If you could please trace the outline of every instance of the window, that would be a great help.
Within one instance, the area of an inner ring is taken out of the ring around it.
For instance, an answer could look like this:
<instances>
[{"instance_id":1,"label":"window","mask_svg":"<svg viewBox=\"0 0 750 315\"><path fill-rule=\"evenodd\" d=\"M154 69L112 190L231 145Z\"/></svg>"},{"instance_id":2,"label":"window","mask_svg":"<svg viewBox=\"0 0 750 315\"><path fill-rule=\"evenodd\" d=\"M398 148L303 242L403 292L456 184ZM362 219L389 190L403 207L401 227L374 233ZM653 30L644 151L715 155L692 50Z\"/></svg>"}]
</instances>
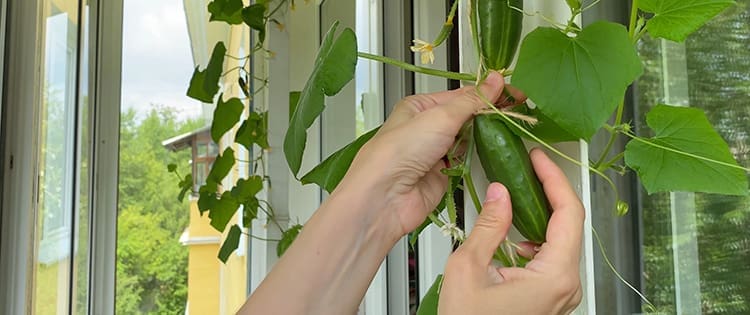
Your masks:
<instances>
[{"instance_id":1,"label":"window","mask_svg":"<svg viewBox=\"0 0 750 315\"><path fill-rule=\"evenodd\" d=\"M648 195L641 190L639 208L642 232L643 286L646 295L651 298L658 311L669 313L737 314L750 312L750 237L747 231L750 226L750 198L694 193L667 193ZM740 0L737 4L694 34L683 44L651 39L644 40L638 48L647 61L645 74L638 85L636 113L640 117L656 104L662 103L679 106L690 106L702 109L719 133L725 140L741 165L750 165L750 74L750 57L746 48L750 46L750 0ZM644 133L644 122L637 122L638 131Z\"/></svg>"},{"instance_id":2,"label":"window","mask_svg":"<svg viewBox=\"0 0 750 315\"><path fill-rule=\"evenodd\" d=\"M34 272L34 312L48 314L86 313L87 308L88 251L86 246L88 213L86 209L87 195L87 186L79 183L86 175L87 151L82 143L86 134L86 123L76 124L84 119L86 105L85 88L79 87L81 82L86 82L86 74L79 66L79 61L86 49L81 38L81 25L86 22L85 11L80 11L78 0L44 1L43 9L42 72L39 148L38 158L39 178L36 260Z\"/></svg>"}]
</instances>

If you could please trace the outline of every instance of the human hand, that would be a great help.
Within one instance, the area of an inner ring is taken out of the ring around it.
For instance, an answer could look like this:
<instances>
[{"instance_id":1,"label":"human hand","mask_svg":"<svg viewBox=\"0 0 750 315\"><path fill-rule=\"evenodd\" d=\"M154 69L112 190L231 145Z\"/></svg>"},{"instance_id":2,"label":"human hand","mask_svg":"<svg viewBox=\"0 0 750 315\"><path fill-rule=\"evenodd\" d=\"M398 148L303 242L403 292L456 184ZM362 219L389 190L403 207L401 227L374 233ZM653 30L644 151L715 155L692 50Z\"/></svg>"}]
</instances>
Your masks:
<instances>
[{"instance_id":1,"label":"human hand","mask_svg":"<svg viewBox=\"0 0 750 315\"><path fill-rule=\"evenodd\" d=\"M437 205L445 192L447 184L447 177L439 171L446 166L441 160L453 145L462 126L478 111L486 107L484 101L477 95L475 87L466 87L461 89L436 93L409 96L398 103L394 110L379 131L360 151L339 187L364 186L368 187L367 194L373 201L373 208L379 208L386 211L386 226L394 229L391 234L395 237L400 237L416 228ZM504 86L504 80L500 74L492 72L479 88L486 99L494 103L499 99ZM517 104L525 101L525 95L509 87L509 92Z\"/></svg>"},{"instance_id":2,"label":"human hand","mask_svg":"<svg viewBox=\"0 0 750 315\"><path fill-rule=\"evenodd\" d=\"M553 211L547 230L546 241L525 268L495 268L491 261L496 249L505 238L512 221L511 202L507 189L499 183L492 183L488 189L483 209L466 241L450 257L447 263L439 301L439 314L569 314L581 302L582 292L579 276L579 265L584 215L583 207L564 174L541 150L536 149L529 153L537 175L543 186Z\"/></svg>"}]
</instances>

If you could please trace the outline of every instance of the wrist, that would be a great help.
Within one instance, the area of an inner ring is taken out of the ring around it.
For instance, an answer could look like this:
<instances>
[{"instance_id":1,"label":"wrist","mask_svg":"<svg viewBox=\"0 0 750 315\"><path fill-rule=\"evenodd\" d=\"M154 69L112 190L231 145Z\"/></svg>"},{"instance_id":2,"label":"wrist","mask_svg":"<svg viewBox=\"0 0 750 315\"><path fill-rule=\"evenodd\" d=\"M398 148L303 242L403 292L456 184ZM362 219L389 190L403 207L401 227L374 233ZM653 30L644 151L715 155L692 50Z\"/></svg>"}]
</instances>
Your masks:
<instances>
[{"instance_id":1,"label":"wrist","mask_svg":"<svg viewBox=\"0 0 750 315\"><path fill-rule=\"evenodd\" d=\"M325 202L335 208L340 209L357 218L354 222L364 231L368 241L372 241L385 244L389 250L405 233L395 212L389 209L389 185L383 174L385 173L382 168L371 168L375 165L369 165L366 169L358 168L354 163L351 169Z\"/></svg>"}]
</instances>

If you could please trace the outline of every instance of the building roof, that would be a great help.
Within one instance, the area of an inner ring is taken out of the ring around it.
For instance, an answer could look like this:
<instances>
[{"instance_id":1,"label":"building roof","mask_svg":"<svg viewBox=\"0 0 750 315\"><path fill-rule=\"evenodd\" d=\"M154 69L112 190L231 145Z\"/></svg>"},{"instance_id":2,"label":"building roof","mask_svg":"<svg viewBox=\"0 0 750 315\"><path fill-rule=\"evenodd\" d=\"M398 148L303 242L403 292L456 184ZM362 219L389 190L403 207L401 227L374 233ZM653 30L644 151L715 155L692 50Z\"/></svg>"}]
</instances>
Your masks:
<instances>
[{"instance_id":1,"label":"building roof","mask_svg":"<svg viewBox=\"0 0 750 315\"><path fill-rule=\"evenodd\" d=\"M167 149L175 152L191 146L192 145L192 141L196 135L206 132L210 131L210 126L205 126L203 127L184 134L180 135L164 140L161 144Z\"/></svg>"}]
</instances>

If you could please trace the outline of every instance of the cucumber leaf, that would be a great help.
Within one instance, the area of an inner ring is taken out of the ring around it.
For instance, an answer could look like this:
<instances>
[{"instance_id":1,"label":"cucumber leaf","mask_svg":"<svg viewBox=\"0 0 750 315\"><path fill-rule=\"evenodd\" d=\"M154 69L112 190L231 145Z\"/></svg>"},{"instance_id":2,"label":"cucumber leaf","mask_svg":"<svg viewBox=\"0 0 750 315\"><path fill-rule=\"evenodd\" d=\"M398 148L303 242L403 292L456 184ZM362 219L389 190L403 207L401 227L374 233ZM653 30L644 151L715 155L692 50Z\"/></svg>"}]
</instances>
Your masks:
<instances>
[{"instance_id":1,"label":"cucumber leaf","mask_svg":"<svg viewBox=\"0 0 750 315\"><path fill-rule=\"evenodd\" d=\"M518 62L512 78L512 83L526 93L528 97L536 103L540 111L572 136L587 140L609 119L615 109L623 99L626 89L643 71L641 62L625 28L621 25L609 22L596 22L586 27L575 37L571 37L553 28L537 28L524 39L520 50Z\"/></svg>"},{"instance_id":2,"label":"cucumber leaf","mask_svg":"<svg viewBox=\"0 0 750 315\"><path fill-rule=\"evenodd\" d=\"M208 216L210 219L210 225L222 233L225 230L226 226L237 211L240 205L236 198L229 191L225 191L217 201L213 205L209 212Z\"/></svg>"},{"instance_id":3,"label":"cucumber leaf","mask_svg":"<svg viewBox=\"0 0 750 315\"><path fill-rule=\"evenodd\" d=\"M636 171L649 194L664 191L688 191L737 195L748 195L748 181L746 172L736 162L726 143L713 128L704 114L700 109L662 105L657 105L646 116L648 126L654 131L655 137L648 139L635 139L626 144L625 161L628 166ZM671 151L678 150L693 155L689 156ZM711 162L707 159L722 163ZM701 159L692 156L703 157Z\"/></svg>"},{"instance_id":4,"label":"cucumber leaf","mask_svg":"<svg viewBox=\"0 0 750 315\"><path fill-rule=\"evenodd\" d=\"M211 15L208 21L223 21L229 24L240 24L243 22L242 15L242 10L244 6L242 0L214 0L208 4L207 8Z\"/></svg>"},{"instance_id":5,"label":"cucumber leaf","mask_svg":"<svg viewBox=\"0 0 750 315\"><path fill-rule=\"evenodd\" d=\"M288 249L299 234L303 226L299 224L296 224L289 229L283 232L281 240L277 244L277 257L281 257L287 249Z\"/></svg>"},{"instance_id":6,"label":"cucumber leaf","mask_svg":"<svg viewBox=\"0 0 750 315\"><path fill-rule=\"evenodd\" d=\"M199 70L199 66L195 68L187 93L187 96L205 103L213 103L213 99L219 89L218 83L222 73L224 60L226 53L226 48L223 42L218 42L214 48L208 64L203 71Z\"/></svg>"},{"instance_id":7,"label":"cucumber leaf","mask_svg":"<svg viewBox=\"0 0 750 315\"><path fill-rule=\"evenodd\" d=\"M238 247L241 234L241 229L237 225L233 225L230 229L225 240L222 245L219 252L218 257L223 263L227 263L226 262L233 251L234 252Z\"/></svg>"},{"instance_id":8,"label":"cucumber leaf","mask_svg":"<svg viewBox=\"0 0 750 315\"><path fill-rule=\"evenodd\" d=\"M728 7L735 4L735 1L727 0L641 0L639 7L641 10L655 14L652 18L648 20L646 27L652 36L679 42L683 42L689 35L697 30Z\"/></svg>"},{"instance_id":9,"label":"cucumber leaf","mask_svg":"<svg viewBox=\"0 0 750 315\"><path fill-rule=\"evenodd\" d=\"M247 119L241 124L236 133L235 138L235 142L244 146L248 151L252 151L254 143L264 149L270 149L270 146L268 142L268 130L267 126L268 112L262 112L260 113L252 111L249 114Z\"/></svg>"},{"instance_id":10,"label":"cucumber leaf","mask_svg":"<svg viewBox=\"0 0 750 315\"><path fill-rule=\"evenodd\" d=\"M304 176L299 180L304 184L314 183L331 193L339 183L346 173L360 148L376 134L380 127L378 127L361 136L351 143L334 153Z\"/></svg>"},{"instance_id":11,"label":"cucumber leaf","mask_svg":"<svg viewBox=\"0 0 750 315\"><path fill-rule=\"evenodd\" d=\"M307 130L325 108L324 101L326 96L332 96L338 93L347 83L353 79L357 60L357 48L356 35L351 29L347 28L334 40L338 22L331 26L322 43L312 72L303 90L290 122L284 141L284 152L291 171L296 177L300 169L307 138Z\"/></svg>"},{"instance_id":12,"label":"cucumber leaf","mask_svg":"<svg viewBox=\"0 0 750 315\"><path fill-rule=\"evenodd\" d=\"M226 177L231 169L235 165L234 150L231 148L227 148L220 156L216 158L207 177L206 181L209 182L209 181L218 184Z\"/></svg>"},{"instance_id":13,"label":"cucumber leaf","mask_svg":"<svg viewBox=\"0 0 750 315\"><path fill-rule=\"evenodd\" d=\"M242 101L237 98L232 98L225 102L223 100L223 94L218 97L218 101L214 111L211 129L211 137L214 142L219 143L221 137L235 125L240 119L240 117L244 108Z\"/></svg>"},{"instance_id":14,"label":"cucumber leaf","mask_svg":"<svg viewBox=\"0 0 750 315\"><path fill-rule=\"evenodd\" d=\"M538 122L533 125L525 125L524 127L534 135L547 143L554 143L572 141L577 141L579 138L569 133L564 129L555 123L552 119L545 115L537 108L531 109L526 104L522 104L513 108L513 111L522 114L536 118ZM509 124L507 124L511 131L518 136L527 139L531 139L528 135L514 126Z\"/></svg>"},{"instance_id":15,"label":"cucumber leaf","mask_svg":"<svg viewBox=\"0 0 750 315\"><path fill-rule=\"evenodd\" d=\"M417 315L434 315L438 314L439 297L442 285L443 279L443 274L438 275L420 303L417 311Z\"/></svg>"}]
</instances>

